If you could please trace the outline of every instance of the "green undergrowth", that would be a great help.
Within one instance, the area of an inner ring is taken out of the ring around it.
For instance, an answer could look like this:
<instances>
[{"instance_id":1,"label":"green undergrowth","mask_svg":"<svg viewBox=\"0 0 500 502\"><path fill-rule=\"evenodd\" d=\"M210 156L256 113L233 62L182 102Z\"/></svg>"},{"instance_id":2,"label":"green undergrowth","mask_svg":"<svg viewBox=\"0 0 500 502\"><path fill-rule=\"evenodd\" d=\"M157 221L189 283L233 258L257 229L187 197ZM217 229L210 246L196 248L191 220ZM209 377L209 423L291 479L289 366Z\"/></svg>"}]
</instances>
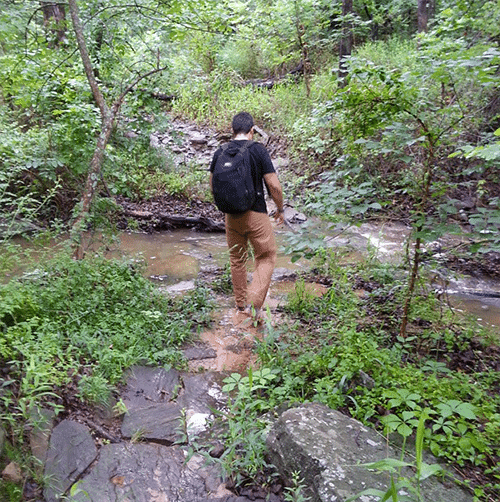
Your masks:
<instances>
[{"instance_id":1,"label":"green undergrowth","mask_svg":"<svg viewBox=\"0 0 500 502\"><path fill-rule=\"evenodd\" d=\"M102 407L114 406L117 413L123 412L116 400L116 389L127 369L136 364L183 368L187 365L179 349L203 326L210 322L213 303L208 290L201 285L192 292L180 297L170 297L159 290L143 276L142 264L135 261L111 261L98 256L79 261L72 260L67 253L61 252L55 257L42 259L35 270L27 271L0 286L0 433L5 433L7 439L0 460L3 466L11 460L20 465L25 479L34 479L43 486L35 460L30 454L25 430L36 423L39 406L51 409L57 414L65 409L69 403ZM0 485L0 500L23 501L20 486L2 481ZM16 263L8 259L3 265L4 269Z\"/></svg>"},{"instance_id":2,"label":"green undergrowth","mask_svg":"<svg viewBox=\"0 0 500 502\"><path fill-rule=\"evenodd\" d=\"M284 317L278 326L267 325L267 335L258 347L260 367L243 378L235 374L226 380L226 391L233 395L230 429L238 427L246 433L236 439L230 434L225 440L234 449L236 443L242 451L236 461L245 463L246 472L252 472L258 460L247 458L242 452L250 451L246 440L266 428L266 413L278 407L311 401L318 401L349 415L393 438L399 436L404 443L414 441L419 420L424 423L423 446L441 460L451 465L470 480L477 476L480 481L465 481L474 492L477 500L495 501L500 489L500 475L497 445L500 438L499 389L500 374L493 369L498 350L486 332L469 320L461 318L422 286L414 302L409 333L404 338L399 335L398 324L404 290L400 270L371 260L369 264L338 265L336 254L327 256L323 253L320 266L298 283L284 306ZM328 285L326 293L319 298L306 285L314 278Z\"/></svg>"},{"instance_id":3,"label":"green undergrowth","mask_svg":"<svg viewBox=\"0 0 500 502\"><path fill-rule=\"evenodd\" d=\"M81 399L94 404L105 403L126 369L135 364L152 364L166 367L183 365L179 349L201 326L209 322L212 305L207 290L201 287L181 298L173 298L163 294L141 275L141 265L137 263L113 261L98 257L77 261L65 256L58 256L56 260L48 262L34 271L0 286L0 366L4 369L1 399L3 407L2 419L14 427L19 420L28 418L33 405L46 401L57 409L65 386L74 384Z\"/></svg>"}]
</instances>

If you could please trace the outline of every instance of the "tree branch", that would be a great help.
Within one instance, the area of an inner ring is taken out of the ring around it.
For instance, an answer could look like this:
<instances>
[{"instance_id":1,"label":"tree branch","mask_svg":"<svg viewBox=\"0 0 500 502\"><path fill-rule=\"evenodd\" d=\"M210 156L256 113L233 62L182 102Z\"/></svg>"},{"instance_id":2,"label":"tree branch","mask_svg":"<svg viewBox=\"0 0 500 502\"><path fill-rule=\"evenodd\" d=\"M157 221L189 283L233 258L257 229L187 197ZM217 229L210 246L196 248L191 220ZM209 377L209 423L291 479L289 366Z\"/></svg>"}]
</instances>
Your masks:
<instances>
[{"instance_id":1,"label":"tree branch","mask_svg":"<svg viewBox=\"0 0 500 502\"><path fill-rule=\"evenodd\" d=\"M95 100L100 109L102 118L108 117L110 112L110 111L100 90L96 79L94 75L93 69L83 34L83 29L80 21L78 8L76 0L68 0L69 8L80 54L86 75Z\"/></svg>"}]
</instances>

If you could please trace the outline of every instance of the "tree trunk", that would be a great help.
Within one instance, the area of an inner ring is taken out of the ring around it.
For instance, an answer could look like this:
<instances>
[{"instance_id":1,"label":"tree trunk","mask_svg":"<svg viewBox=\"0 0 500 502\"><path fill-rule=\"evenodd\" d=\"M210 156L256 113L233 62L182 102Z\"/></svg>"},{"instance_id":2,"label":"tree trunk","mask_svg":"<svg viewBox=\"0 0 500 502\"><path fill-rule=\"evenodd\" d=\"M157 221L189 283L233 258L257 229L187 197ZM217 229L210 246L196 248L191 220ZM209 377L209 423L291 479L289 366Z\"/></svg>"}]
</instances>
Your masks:
<instances>
[{"instance_id":1,"label":"tree trunk","mask_svg":"<svg viewBox=\"0 0 500 502\"><path fill-rule=\"evenodd\" d=\"M116 99L110 109L100 90L95 76L95 72L90 59L83 32L76 0L68 0L69 7L75 34L84 69L94 98L100 110L101 116L101 131L98 137L96 147L90 165L84 190L82 194L80 212L73 222L71 233L74 249L74 259L82 259L84 254L81 242L82 233L85 229L85 224L101 174L101 169L106 147L113 131L114 123L125 97L142 79L162 71L167 67L159 67L159 55L158 59L158 67L145 74L138 76Z\"/></svg>"},{"instance_id":2,"label":"tree trunk","mask_svg":"<svg viewBox=\"0 0 500 502\"><path fill-rule=\"evenodd\" d=\"M352 6L353 8L352 0L342 0L342 14L344 18L342 24L342 34L339 47L339 69L338 73L339 83L339 87L342 88L346 86L348 73L346 61L346 56L351 56L353 42L352 23L346 20L345 17L352 14Z\"/></svg>"},{"instance_id":3,"label":"tree trunk","mask_svg":"<svg viewBox=\"0 0 500 502\"><path fill-rule=\"evenodd\" d=\"M429 13L428 4L429 0L417 0L417 27L419 33L427 32L428 24Z\"/></svg>"},{"instance_id":4,"label":"tree trunk","mask_svg":"<svg viewBox=\"0 0 500 502\"><path fill-rule=\"evenodd\" d=\"M97 81L94 74L93 68L83 33L83 29L81 23L77 4L75 0L68 0L68 3L72 20L73 27L75 34L80 54L86 75L94 98L100 110L103 124L110 112L102 94L99 89Z\"/></svg>"},{"instance_id":5,"label":"tree trunk","mask_svg":"<svg viewBox=\"0 0 500 502\"><path fill-rule=\"evenodd\" d=\"M421 200L418 207L421 223L418 224L415 230L417 236L415 243L413 254L413 264L411 272L404 305L400 329L400 336L406 337L407 328L410 312L410 308L419 272L422 249L421 251L422 241L421 234L424 229L425 212L429 201L431 197L431 189L433 178L433 168L435 160L434 155L435 148L434 139L425 126L424 129L428 144L428 149L425 170L423 176L423 191Z\"/></svg>"},{"instance_id":6,"label":"tree trunk","mask_svg":"<svg viewBox=\"0 0 500 502\"><path fill-rule=\"evenodd\" d=\"M307 44L304 41L305 30L303 25L297 23L297 34L299 43L301 47L303 67L303 72L304 82L306 90L306 96L310 98L310 87L309 76L310 60L309 60Z\"/></svg>"},{"instance_id":7,"label":"tree trunk","mask_svg":"<svg viewBox=\"0 0 500 502\"><path fill-rule=\"evenodd\" d=\"M85 229L85 222L99 181L102 163L104 157L105 149L111 135L115 116L110 110L106 103L97 83L87 48L80 19L76 0L68 0L69 7L75 34L80 54L87 78L95 100L101 112L102 127L97 142L96 148L91 161L86 183L82 196L80 212L73 223L71 231L71 235L73 242L75 259L82 259L84 254L81 242L82 233Z\"/></svg>"},{"instance_id":8,"label":"tree trunk","mask_svg":"<svg viewBox=\"0 0 500 502\"><path fill-rule=\"evenodd\" d=\"M74 249L73 257L76 259L82 259L84 255L81 239L82 235L86 228L86 219L90 212L90 209L94 195L100 179L101 169L106 147L112 132L115 116L111 114L103 124L99 135L94 153L91 160L86 182L81 201L81 207L78 215L74 221L72 226L71 233Z\"/></svg>"},{"instance_id":9,"label":"tree trunk","mask_svg":"<svg viewBox=\"0 0 500 502\"><path fill-rule=\"evenodd\" d=\"M56 48L62 44L66 39L66 33L67 27L66 22L65 3L57 3L46 1L42 1L41 4L43 15L43 22L44 26L51 35L48 39L48 44L49 48Z\"/></svg>"}]
</instances>

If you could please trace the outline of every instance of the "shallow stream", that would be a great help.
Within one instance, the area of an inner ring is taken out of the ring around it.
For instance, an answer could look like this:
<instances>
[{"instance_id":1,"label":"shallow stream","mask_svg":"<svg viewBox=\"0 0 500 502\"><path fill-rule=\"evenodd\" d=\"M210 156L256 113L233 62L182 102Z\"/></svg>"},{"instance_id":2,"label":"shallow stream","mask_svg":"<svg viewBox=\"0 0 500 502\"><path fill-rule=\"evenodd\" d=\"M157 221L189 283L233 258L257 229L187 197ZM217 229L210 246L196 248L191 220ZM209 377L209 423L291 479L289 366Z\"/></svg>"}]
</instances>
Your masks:
<instances>
[{"instance_id":1,"label":"shallow stream","mask_svg":"<svg viewBox=\"0 0 500 502\"><path fill-rule=\"evenodd\" d=\"M140 259L145 265L145 275L174 291L189 287L200 272L227 265L228 255L224 233L202 233L187 229L168 232L158 232L151 234L135 232L121 232L114 243L107 246L108 250L107 255L111 257L126 257ZM328 235L324 240L326 246L343 250L342 259L350 264L370 255L383 262L391 262L396 263L402 260L408 229L402 224L381 224L367 223L356 227L351 227L340 232L322 227L312 228L310 232L317 237ZM474 278L457 274L442 268L435 273L436 280L429 286L447 296L450 307L469 313L481 324L500 334L500 283L486 278ZM309 264L304 260L292 263L291 258L284 251L291 229L283 227L276 230L279 252L276 268L289 271L306 270ZM25 240L23 246L30 246Z\"/></svg>"},{"instance_id":2,"label":"shallow stream","mask_svg":"<svg viewBox=\"0 0 500 502\"><path fill-rule=\"evenodd\" d=\"M135 233L122 233L114 249L109 250L111 256L138 256L145 262L147 276L166 285L174 285L178 283L195 279L199 272L215 266L223 266L229 261L224 233L207 234L186 230L177 231L151 234ZM460 276L446 270L444 279L442 269L436 275L436 282L432 286L448 295L450 305L454 308L470 313L482 324L500 332L500 284L491 280ZM381 226L377 224L364 224L358 227L353 227L331 238L326 238L327 246L350 249L343 259L349 262L357 261L368 252L382 261L396 262L402 259L407 230L403 225L393 224ZM295 271L307 268L307 263L303 261L292 263L289 256L285 255L286 237L290 230L277 230L277 238L280 250L276 267Z\"/></svg>"}]
</instances>

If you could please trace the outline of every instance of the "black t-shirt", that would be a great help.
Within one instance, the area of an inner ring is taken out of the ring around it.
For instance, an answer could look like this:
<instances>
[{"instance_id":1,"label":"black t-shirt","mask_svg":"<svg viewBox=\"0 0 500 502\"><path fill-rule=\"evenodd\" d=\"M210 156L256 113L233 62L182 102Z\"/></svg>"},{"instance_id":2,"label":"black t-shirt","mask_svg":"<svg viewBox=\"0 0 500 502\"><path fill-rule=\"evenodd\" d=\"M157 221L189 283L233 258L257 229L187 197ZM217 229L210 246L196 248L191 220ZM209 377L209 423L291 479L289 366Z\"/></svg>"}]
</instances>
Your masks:
<instances>
[{"instance_id":1,"label":"black t-shirt","mask_svg":"<svg viewBox=\"0 0 500 502\"><path fill-rule=\"evenodd\" d=\"M257 142L253 142L248 149L254 184L255 189L258 195L254 204L250 210L261 213L268 213L263 190L264 182L263 178L265 174L274 173L275 170L268 152L264 145ZM220 147L214 154L210 167L210 172L213 173L216 163L218 157L222 151ZM243 146L246 140L232 140L232 142L239 147Z\"/></svg>"}]
</instances>

